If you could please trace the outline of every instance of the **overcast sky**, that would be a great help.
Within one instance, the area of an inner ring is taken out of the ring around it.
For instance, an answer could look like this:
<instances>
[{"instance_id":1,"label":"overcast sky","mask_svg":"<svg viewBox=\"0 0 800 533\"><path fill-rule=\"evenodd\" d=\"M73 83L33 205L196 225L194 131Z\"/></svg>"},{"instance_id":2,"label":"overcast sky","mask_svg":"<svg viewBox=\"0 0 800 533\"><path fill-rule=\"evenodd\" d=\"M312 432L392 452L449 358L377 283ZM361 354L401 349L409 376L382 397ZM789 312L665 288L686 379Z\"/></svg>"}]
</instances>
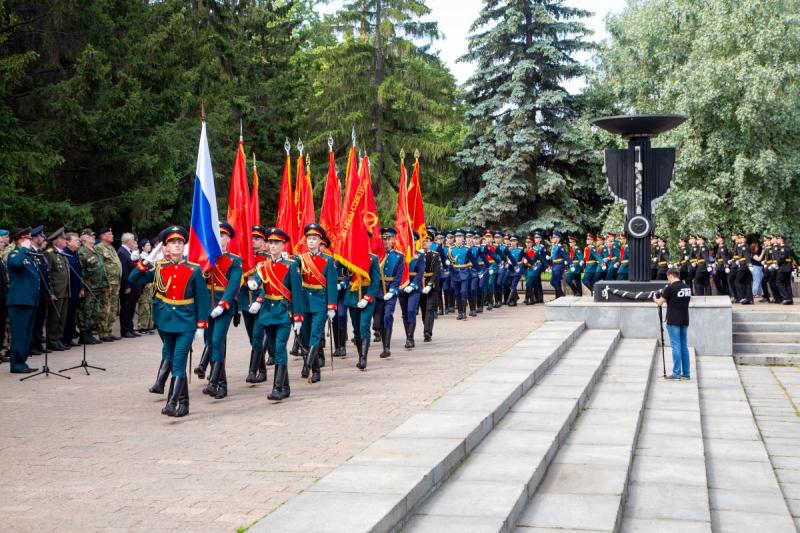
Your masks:
<instances>
[{"instance_id":1,"label":"overcast sky","mask_svg":"<svg viewBox=\"0 0 800 533\"><path fill-rule=\"evenodd\" d=\"M435 42L433 47L448 65L459 83L464 83L474 70L472 64L458 63L457 59L466 52L469 29L481 9L482 0L427 0L427 4L432 10L431 18L437 21L441 32L445 35L445 39ZM586 24L594 33L592 40L599 41L606 37L604 19L610 13L620 12L626 4L626 0L566 0L566 4L593 12L593 16L586 20ZM329 5L322 7L323 12L334 12L341 4L341 0L332 0ZM576 79L566 87L572 91L577 90L584 84ZM589 60L588 56L579 58L584 61Z\"/></svg>"}]
</instances>

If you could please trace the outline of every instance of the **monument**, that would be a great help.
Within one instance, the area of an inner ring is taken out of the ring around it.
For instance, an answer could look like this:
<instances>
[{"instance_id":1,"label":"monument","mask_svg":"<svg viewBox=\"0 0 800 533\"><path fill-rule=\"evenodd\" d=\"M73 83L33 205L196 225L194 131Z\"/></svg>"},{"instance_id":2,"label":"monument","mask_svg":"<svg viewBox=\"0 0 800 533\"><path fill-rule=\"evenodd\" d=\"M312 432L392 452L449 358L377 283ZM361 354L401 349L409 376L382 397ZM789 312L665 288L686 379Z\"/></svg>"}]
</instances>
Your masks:
<instances>
[{"instance_id":1,"label":"monument","mask_svg":"<svg viewBox=\"0 0 800 533\"><path fill-rule=\"evenodd\" d=\"M598 281L595 285L594 295L595 301L624 301L628 295L646 294L664 287L664 282L653 282L650 278L650 236L654 234L655 222L654 208L656 203L668 190L671 182L675 160L675 148L651 148L651 139L682 124L687 118L681 115L631 115L599 118L592 123L605 130L628 138L628 148L606 150L604 156L604 173L607 177L610 190L619 200L626 204L624 230L628 235L629 281Z\"/></svg>"}]
</instances>

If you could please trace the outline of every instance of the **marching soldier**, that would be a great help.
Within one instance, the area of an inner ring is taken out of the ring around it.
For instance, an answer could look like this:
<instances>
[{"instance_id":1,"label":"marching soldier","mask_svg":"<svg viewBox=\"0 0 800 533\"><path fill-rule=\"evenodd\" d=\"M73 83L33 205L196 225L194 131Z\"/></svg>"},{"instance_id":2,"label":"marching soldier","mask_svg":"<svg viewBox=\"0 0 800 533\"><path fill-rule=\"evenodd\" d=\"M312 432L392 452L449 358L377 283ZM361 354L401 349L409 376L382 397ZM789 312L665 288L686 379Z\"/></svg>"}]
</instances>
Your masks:
<instances>
[{"instance_id":1,"label":"marching soldier","mask_svg":"<svg viewBox=\"0 0 800 533\"><path fill-rule=\"evenodd\" d=\"M254 291L250 289L250 284L244 282L240 288L237 299L237 304L244 322L251 348L250 361L257 361L255 375L249 372L245 382L252 383L260 383L267 381L266 368L272 361L265 361L265 352L255 353L251 346L255 345L253 337L256 316L249 311L256 298ZM251 236L254 255L254 267L251 271L242 273L242 280L254 278L256 266L268 258L267 240L267 229L259 225L254 225L251 229ZM198 374L198 368L195 372L202 380L205 367L201 365L202 372ZM238 325L235 316L233 325ZM261 346L267 346L262 341Z\"/></svg>"},{"instance_id":2,"label":"marching soldier","mask_svg":"<svg viewBox=\"0 0 800 533\"><path fill-rule=\"evenodd\" d=\"M407 349L413 349L415 345L414 337L421 294L420 291L426 284L425 280L426 260L425 251L421 248L409 263L409 280L401 289L400 298L401 310L406 336L406 341L404 347ZM419 239L419 235L415 232L412 233L415 241Z\"/></svg>"},{"instance_id":3,"label":"marching soldier","mask_svg":"<svg viewBox=\"0 0 800 533\"><path fill-rule=\"evenodd\" d=\"M530 288L531 297L530 304L540 303L544 303L543 289L541 277L548 265L547 258L547 250L543 243L543 234L539 231L535 231L533 235L533 246L532 248L533 254L528 256L530 259L526 276L526 289Z\"/></svg>"},{"instance_id":4,"label":"marching soldier","mask_svg":"<svg viewBox=\"0 0 800 533\"><path fill-rule=\"evenodd\" d=\"M442 268L440 254L432 248L431 233L429 232L427 237L423 242L423 249L425 253L425 261L424 284L420 303L422 310L424 342L430 342L432 338L433 328L436 315L437 306L440 298L437 293L440 292L439 281Z\"/></svg>"},{"instance_id":5,"label":"marching soldier","mask_svg":"<svg viewBox=\"0 0 800 533\"><path fill-rule=\"evenodd\" d=\"M477 316L477 314L483 312L483 292L486 280L487 265L481 250L480 233L475 231L468 240L468 245L473 257L473 267L471 271L469 304L471 309L470 316Z\"/></svg>"},{"instance_id":6,"label":"marching soldier","mask_svg":"<svg viewBox=\"0 0 800 533\"><path fill-rule=\"evenodd\" d=\"M737 244L734 250L734 261L738 263L737 268L736 280L737 294L740 298L739 303L745 305L749 305L753 304L753 300L751 264L751 254L746 237L742 232L737 232Z\"/></svg>"},{"instance_id":7,"label":"marching soldier","mask_svg":"<svg viewBox=\"0 0 800 533\"><path fill-rule=\"evenodd\" d=\"M10 240L16 244L14 248L7 257L6 263L10 280L7 298L7 304L11 335L9 351L11 373L31 373L39 369L29 367L26 362L30 353L36 311L39 303L40 274L32 256L31 228L17 228L10 233Z\"/></svg>"},{"instance_id":8,"label":"marching soldier","mask_svg":"<svg viewBox=\"0 0 800 533\"><path fill-rule=\"evenodd\" d=\"M525 291L524 305L534 305L534 301L532 289L532 283L530 282L532 262L535 258L536 253L533 248L533 239L531 235L527 235L525 238L525 245L520 256L520 260L523 270L523 275Z\"/></svg>"},{"instance_id":9,"label":"marching soldier","mask_svg":"<svg viewBox=\"0 0 800 533\"><path fill-rule=\"evenodd\" d=\"M211 370L208 383L202 392L216 399L221 399L227 396L227 380L225 363L228 331L233 317L238 314L237 297L242 281L242 262L239 256L228 252L229 241L235 237L235 231L229 223L223 222L219 224L221 254L208 272L206 284L210 294L212 311L204 335L204 354L210 354ZM254 366L251 359L250 373L254 375ZM205 366L201 370L204 375Z\"/></svg>"},{"instance_id":10,"label":"marching soldier","mask_svg":"<svg viewBox=\"0 0 800 533\"><path fill-rule=\"evenodd\" d=\"M658 269L656 280L666 280L666 275L668 270L672 264L669 252L666 246L666 241L663 237L657 236L657 253L656 257L657 261Z\"/></svg>"},{"instance_id":11,"label":"marching soldier","mask_svg":"<svg viewBox=\"0 0 800 533\"><path fill-rule=\"evenodd\" d=\"M595 255L595 236L591 233L586 233L586 245L583 250L582 261L584 270L583 281L584 286L586 286L590 293L590 295L593 294L593 289L598 268L598 260Z\"/></svg>"},{"instance_id":12,"label":"marching soldier","mask_svg":"<svg viewBox=\"0 0 800 533\"><path fill-rule=\"evenodd\" d=\"M719 295L729 295L728 275L726 271L729 269L729 262L731 258L729 250L725 243L725 239L722 234L717 233L716 238L715 263L714 279L717 289Z\"/></svg>"},{"instance_id":13,"label":"marching soldier","mask_svg":"<svg viewBox=\"0 0 800 533\"><path fill-rule=\"evenodd\" d=\"M359 360L356 365L360 370L366 370L370 339L370 324L373 318L376 302L380 297L382 269L377 255L370 253L369 282L358 274L351 271L349 275L347 293L345 297L345 304L348 308L355 335L355 342L359 356Z\"/></svg>"},{"instance_id":14,"label":"marching soldier","mask_svg":"<svg viewBox=\"0 0 800 533\"><path fill-rule=\"evenodd\" d=\"M697 239L696 235L690 235L688 241L688 265L686 283L693 291L695 290L694 286L694 282L697 272L697 262L699 253L699 249L697 245Z\"/></svg>"},{"instance_id":15,"label":"marching soldier","mask_svg":"<svg viewBox=\"0 0 800 533\"><path fill-rule=\"evenodd\" d=\"M428 232L434 240L431 244L430 250L438 254L439 256L441 265L444 266L444 260L446 256L444 248L445 234L433 226L429 226ZM443 283L444 279L443 275L446 274L449 281L449 272L444 272L443 268L436 289L437 306L436 311L437 315L441 315L445 314L444 297Z\"/></svg>"},{"instance_id":16,"label":"marching soldier","mask_svg":"<svg viewBox=\"0 0 800 533\"><path fill-rule=\"evenodd\" d=\"M577 248L577 240L575 236L568 236L569 248L568 257L569 255L569 263L565 277L565 281L572 291L574 296L581 296L581 256Z\"/></svg>"},{"instance_id":17,"label":"marching soldier","mask_svg":"<svg viewBox=\"0 0 800 533\"><path fill-rule=\"evenodd\" d=\"M375 333L375 340L381 340L383 347L380 357L385 358L391 355L390 349L393 324L393 315L397 302L396 298L400 289L404 265L404 257L394 249L394 239L397 233L395 229L390 227L381 228L381 234L386 253L380 264L380 287L384 295L375 302L373 320L373 329Z\"/></svg>"},{"instance_id":18,"label":"marching soldier","mask_svg":"<svg viewBox=\"0 0 800 533\"><path fill-rule=\"evenodd\" d=\"M617 268L617 280L628 280L628 267L629 261L627 243L627 234L623 232L619 236L620 244Z\"/></svg>"},{"instance_id":19,"label":"marching soldier","mask_svg":"<svg viewBox=\"0 0 800 533\"><path fill-rule=\"evenodd\" d=\"M498 269L495 284L494 308L500 308L507 300L505 296L505 288L507 283L508 271L508 262L507 248L503 241L503 232L495 232L493 236L494 238L494 252L498 258Z\"/></svg>"},{"instance_id":20,"label":"marching soldier","mask_svg":"<svg viewBox=\"0 0 800 533\"><path fill-rule=\"evenodd\" d=\"M298 260L302 279L302 306L304 314L304 345L308 347L308 356L304 361L301 377L308 378L310 366L312 384L321 380L320 367L324 365L324 351L322 347L325 331L326 319L331 321L335 318L337 309L337 270L333 256L322 253L321 244L328 239L324 230L319 224L308 224L304 229L308 251L298 256Z\"/></svg>"},{"instance_id":21,"label":"marching soldier","mask_svg":"<svg viewBox=\"0 0 800 533\"><path fill-rule=\"evenodd\" d=\"M104 264L108 287L100 290L100 319L97 325L99 338L105 342L112 342L121 338L112 334L112 328L119 314L119 297L122 268L117 252L112 246L113 238L113 233L110 227L98 229L97 234L100 241L95 247Z\"/></svg>"},{"instance_id":22,"label":"marching soldier","mask_svg":"<svg viewBox=\"0 0 800 533\"><path fill-rule=\"evenodd\" d=\"M736 279L738 275L739 265L739 257L736 256L737 242L737 236L736 232L732 232L731 237L732 247L730 251L730 258L726 272L728 276L728 285L730 293L733 298L732 302L739 302L742 298L739 293L739 288Z\"/></svg>"},{"instance_id":23,"label":"marching soldier","mask_svg":"<svg viewBox=\"0 0 800 533\"><path fill-rule=\"evenodd\" d=\"M695 269L694 282L694 293L701 296L706 295L711 296L712 294L710 283L710 274L713 270L710 257L709 251L705 244L705 238L701 235L696 235Z\"/></svg>"},{"instance_id":24,"label":"marching soldier","mask_svg":"<svg viewBox=\"0 0 800 533\"><path fill-rule=\"evenodd\" d=\"M52 245L44 252L50 274L50 289L53 296L47 319L47 338L48 348L52 351L62 351L70 349L62 343L68 310L70 293L70 275L69 260L65 251L66 243L64 228L62 227L47 238Z\"/></svg>"},{"instance_id":25,"label":"marching soldier","mask_svg":"<svg viewBox=\"0 0 800 533\"><path fill-rule=\"evenodd\" d=\"M187 358L194 337L207 328L210 309L209 294L200 265L188 262L183 256L184 246L188 239L188 232L180 226L170 226L162 232L161 239L165 258L152 265L146 260L140 260L128 278L132 284L143 286L150 282L155 282L154 319L163 343L162 358L168 360L172 376L167 402L161 413L173 417L183 417L189 413L189 396L186 375Z\"/></svg>"},{"instance_id":26,"label":"marching soldier","mask_svg":"<svg viewBox=\"0 0 800 533\"><path fill-rule=\"evenodd\" d=\"M288 235L280 229L274 228L265 231L269 254L264 260L256 264L255 271L248 284L255 300L248 312L255 317L252 338L252 351L257 354L263 353L263 342L267 343L267 350L274 357L275 367L272 390L267 398L274 401L280 401L290 396L290 388L287 368L288 364L287 344L290 332L294 328L295 335L299 335L302 326L303 316L301 278L298 266L295 261L283 258L283 251L290 239Z\"/></svg>"},{"instance_id":27,"label":"marching soldier","mask_svg":"<svg viewBox=\"0 0 800 533\"><path fill-rule=\"evenodd\" d=\"M80 336L79 340L81 344L98 344L102 342L99 338L95 338L92 333L98 326L100 318L100 292L108 288L108 283L104 263L101 256L94 250L95 244L95 235L93 230L87 228L80 231L81 246L78 250L86 291L84 298L80 301L76 317Z\"/></svg>"},{"instance_id":28,"label":"marching soldier","mask_svg":"<svg viewBox=\"0 0 800 533\"><path fill-rule=\"evenodd\" d=\"M522 250L518 245L519 237L515 234L511 234L509 237L510 246L507 250L507 256L513 266L509 266L507 275L509 292L506 304L511 307L515 307L519 298L517 289L522 273L522 267L520 263L521 260Z\"/></svg>"},{"instance_id":29,"label":"marching soldier","mask_svg":"<svg viewBox=\"0 0 800 533\"><path fill-rule=\"evenodd\" d=\"M450 269L450 263L448 257L449 250L455 245L455 236L453 231L446 232L445 244L442 249L442 262L444 266L442 274L443 284L443 290L445 293L444 301L445 305L445 313L455 313L456 299L455 283L451 276Z\"/></svg>"},{"instance_id":30,"label":"marching soldier","mask_svg":"<svg viewBox=\"0 0 800 533\"><path fill-rule=\"evenodd\" d=\"M777 243L775 250L775 257L778 267L776 279L776 283L781 300L780 304L787 305L793 305L793 298L791 282L792 266L792 258L793 254L791 249L785 242L785 234L780 233L776 235Z\"/></svg>"},{"instance_id":31,"label":"marching soldier","mask_svg":"<svg viewBox=\"0 0 800 533\"><path fill-rule=\"evenodd\" d=\"M606 242L602 252L603 257L603 261L601 264L601 268L604 272L605 276L604 280L616 280L617 269L616 265L618 261L619 251L619 247L616 241L616 234L609 232L606 236Z\"/></svg>"},{"instance_id":32,"label":"marching soldier","mask_svg":"<svg viewBox=\"0 0 800 533\"><path fill-rule=\"evenodd\" d=\"M689 267L691 252L687 246L687 242L685 238L681 237L680 236L678 246L678 252L677 265L679 269L680 277L681 281L687 282L689 273Z\"/></svg>"},{"instance_id":33,"label":"marching soldier","mask_svg":"<svg viewBox=\"0 0 800 533\"><path fill-rule=\"evenodd\" d=\"M767 285L772 296L772 303L781 303L782 299L780 293L777 283L777 275L779 267L777 258L778 254L778 244L779 240L776 236L772 236L769 243L768 261L768 265L765 269L765 273L764 277L767 281ZM765 291L765 296L768 294Z\"/></svg>"},{"instance_id":34,"label":"marching soldier","mask_svg":"<svg viewBox=\"0 0 800 533\"><path fill-rule=\"evenodd\" d=\"M345 357L346 353L348 309L344 302L347 292L348 284L349 270L342 264L338 260L335 263L337 274L337 307L335 321L333 329L334 337L334 347L335 345L334 357Z\"/></svg>"},{"instance_id":35,"label":"marching soldier","mask_svg":"<svg viewBox=\"0 0 800 533\"><path fill-rule=\"evenodd\" d=\"M651 259L651 273L650 280L656 280L658 275L659 266L658 265L658 237L655 235L651 235L650 243Z\"/></svg>"},{"instance_id":36,"label":"marching soldier","mask_svg":"<svg viewBox=\"0 0 800 533\"><path fill-rule=\"evenodd\" d=\"M469 273L468 269L472 266L473 259L470 250L464 244L464 238L465 232L459 229L454 232L455 238L454 246L450 247L448 251L447 261L449 265L451 282L453 287L457 307L458 311L457 320L467 320L466 307L466 303L469 291ZM497 303L495 307L500 306Z\"/></svg>"},{"instance_id":37,"label":"marching soldier","mask_svg":"<svg viewBox=\"0 0 800 533\"><path fill-rule=\"evenodd\" d=\"M549 261L552 266L551 286L555 289L556 298L564 297L564 293L562 289L562 277L567 265L570 260L569 256L560 243L562 236L561 231L554 231L551 237L551 248L549 256L544 257Z\"/></svg>"}]
</instances>

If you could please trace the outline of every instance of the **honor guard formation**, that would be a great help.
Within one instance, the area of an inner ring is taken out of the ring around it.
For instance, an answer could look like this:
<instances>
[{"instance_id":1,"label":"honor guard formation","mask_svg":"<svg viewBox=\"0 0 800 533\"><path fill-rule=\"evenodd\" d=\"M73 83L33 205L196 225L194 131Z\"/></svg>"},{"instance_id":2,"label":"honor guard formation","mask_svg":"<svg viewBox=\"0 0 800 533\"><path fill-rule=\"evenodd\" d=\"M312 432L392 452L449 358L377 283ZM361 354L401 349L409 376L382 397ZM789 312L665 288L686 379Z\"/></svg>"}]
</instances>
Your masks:
<instances>
[{"instance_id":1,"label":"honor guard formation","mask_svg":"<svg viewBox=\"0 0 800 533\"><path fill-rule=\"evenodd\" d=\"M194 339L203 340L203 349L193 373L206 381L201 392L216 400L227 397L226 347L231 325L243 323L251 346L246 383L256 384L268 381L268 367L274 367L268 400L281 401L291 396L288 353L303 359L299 377L313 384L322 380L327 336L331 357L346 359L349 339L356 353L355 367L367 370L371 343L379 343L378 358L391 358L397 306L406 350L415 349L417 324L421 319L423 343L433 341L435 319L452 313L462 322L503 306L516 307L523 291L525 306L544 302L543 280L548 279L555 297L583 294L601 280L627 280L628 271L626 234L586 235L581 238L536 230L524 237L508 232L461 229L440 231L432 225L408 259L397 244L398 232L394 227L379 228L383 256L369 254L368 278L350 269L330 253L331 242L323 226L313 223L303 227L304 252L289 255L290 236L280 229L251 226L254 266L245 272L241 258L227 249L236 232L229 222L219 224L221 254L207 272L186 259L187 229L170 225L152 242L123 233L121 246L115 251L111 228L66 232L61 228L46 238L43 227L0 230L1 343L5 343L6 319L10 326L10 344L3 361L10 361L11 373L33 373L26 360L47 350L62 351L75 346L118 341L111 328L118 318L123 338L157 331L164 345L152 393L168 395L162 414L179 418L189 413L188 360ZM758 300L791 306L795 257L781 232L751 241L739 231L727 238L717 233L712 246L700 233L679 240L674 256L661 236L651 237L651 276L665 281L667 270L675 266L696 295L727 295L743 306ZM138 313L138 328L132 324Z\"/></svg>"}]
</instances>

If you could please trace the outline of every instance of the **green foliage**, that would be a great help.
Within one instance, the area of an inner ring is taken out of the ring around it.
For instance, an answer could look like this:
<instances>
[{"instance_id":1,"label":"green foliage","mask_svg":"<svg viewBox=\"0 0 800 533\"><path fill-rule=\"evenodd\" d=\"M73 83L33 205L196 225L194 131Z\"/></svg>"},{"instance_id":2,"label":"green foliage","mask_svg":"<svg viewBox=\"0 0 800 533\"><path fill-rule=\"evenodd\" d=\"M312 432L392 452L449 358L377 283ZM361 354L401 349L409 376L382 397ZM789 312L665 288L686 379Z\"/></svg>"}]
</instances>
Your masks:
<instances>
[{"instance_id":1,"label":"green foliage","mask_svg":"<svg viewBox=\"0 0 800 533\"><path fill-rule=\"evenodd\" d=\"M458 213L462 221L473 225L514 227L522 232L541 227L575 231L590 228L604 198L598 155L589 141L592 133L579 119L581 100L564 90L563 82L585 74L585 67L574 58L574 54L590 47L583 39L589 32L580 20L589 14L552 0L510 1L488 0L472 27L468 52L462 59L476 63L476 72L468 81L466 118L469 128L463 147L455 159L462 172L459 182L465 192L474 194Z\"/></svg>"},{"instance_id":2,"label":"green foliage","mask_svg":"<svg viewBox=\"0 0 800 533\"><path fill-rule=\"evenodd\" d=\"M661 145L677 145L678 155L673 186L657 210L657 230L676 242L679 236L695 230L709 235L718 230L740 229L751 234L781 230L790 233L800 245L798 217L800 181L800 86L796 80L800 63L800 2L793 0L740 2L733 0L643 0L631 2L624 12L608 21L612 41L600 54L599 74L591 90L596 103L601 102L619 112L658 112L687 114L689 122L658 140Z\"/></svg>"}]
</instances>

